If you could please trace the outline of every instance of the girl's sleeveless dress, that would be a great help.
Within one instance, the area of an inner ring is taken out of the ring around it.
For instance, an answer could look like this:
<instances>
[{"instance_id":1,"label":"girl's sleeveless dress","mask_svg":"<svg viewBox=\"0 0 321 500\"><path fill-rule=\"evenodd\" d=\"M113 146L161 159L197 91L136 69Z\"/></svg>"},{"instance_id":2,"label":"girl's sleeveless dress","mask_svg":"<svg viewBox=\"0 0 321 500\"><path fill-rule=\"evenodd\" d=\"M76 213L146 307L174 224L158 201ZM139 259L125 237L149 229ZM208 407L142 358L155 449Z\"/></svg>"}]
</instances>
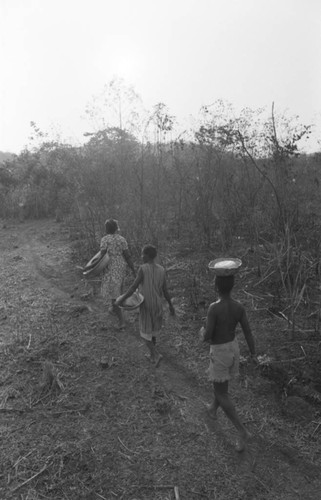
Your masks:
<instances>
[{"instance_id":1,"label":"girl's sleeveless dress","mask_svg":"<svg viewBox=\"0 0 321 500\"><path fill-rule=\"evenodd\" d=\"M161 265L153 263L155 264L144 264L140 267L143 273L143 281L140 286L140 292L144 297L144 301L140 307L139 325L140 331L140 335L147 340L151 340L156 333L159 332L162 326L163 314L163 288L165 277L165 270Z\"/></svg>"}]
</instances>

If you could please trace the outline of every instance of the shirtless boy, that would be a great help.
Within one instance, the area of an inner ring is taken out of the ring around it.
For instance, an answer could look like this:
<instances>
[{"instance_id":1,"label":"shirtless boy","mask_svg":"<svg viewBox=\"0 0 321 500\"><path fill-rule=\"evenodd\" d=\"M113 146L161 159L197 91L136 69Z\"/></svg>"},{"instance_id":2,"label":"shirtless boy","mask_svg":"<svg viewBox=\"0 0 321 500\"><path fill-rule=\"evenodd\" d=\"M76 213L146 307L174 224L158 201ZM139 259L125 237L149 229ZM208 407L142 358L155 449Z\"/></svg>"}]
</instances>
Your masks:
<instances>
[{"instance_id":1,"label":"shirtless boy","mask_svg":"<svg viewBox=\"0 0 321 500\"><path fill-rule=\"evenodd\" d=\"M204 341L210 342L210 354L209 379L213 381L214 389L214 400L208 409L211 415L216 419L216 412L220 406L227 416L237 429L239 434L235 449L240 452L245 449L245 444L249 437L249 434L243 425L229 396L228 391L228 384L231 379L238 375L239 365L239 351L238 342L235 334L236 326L240 323L252 357L256 359L255 352L255 345L244 307L238 302L231 298L231 292L234 285L234 275L227 276L216 276L215 281L215 286L220 298L209 306L207 315L206 328L201 329L201 335Z\"/></svg>"}]
</instances>

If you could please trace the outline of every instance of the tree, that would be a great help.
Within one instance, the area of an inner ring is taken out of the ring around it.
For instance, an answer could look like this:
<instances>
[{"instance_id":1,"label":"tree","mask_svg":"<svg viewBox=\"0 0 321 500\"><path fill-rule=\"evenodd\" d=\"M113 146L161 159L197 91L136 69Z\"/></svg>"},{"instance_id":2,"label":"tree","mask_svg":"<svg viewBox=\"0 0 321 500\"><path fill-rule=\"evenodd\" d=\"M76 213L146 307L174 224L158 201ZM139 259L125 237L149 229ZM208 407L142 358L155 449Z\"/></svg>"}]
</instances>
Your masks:
<instances>
[{"instance_id":1,"label":"tree","mask_svg":"<svg viewBox=\"0 0 321 500\"><path fill-rule=\"evenodd\" d=\"M131 133L138 134L142 129L146 112L143 106L142 100L132 85L127 85L122 78L115 78L104 86L101 92L93 97L86 107L85 112L90 121L94 126L95 132L109 128L117 128Z\"/></svg>"}]
</instances>

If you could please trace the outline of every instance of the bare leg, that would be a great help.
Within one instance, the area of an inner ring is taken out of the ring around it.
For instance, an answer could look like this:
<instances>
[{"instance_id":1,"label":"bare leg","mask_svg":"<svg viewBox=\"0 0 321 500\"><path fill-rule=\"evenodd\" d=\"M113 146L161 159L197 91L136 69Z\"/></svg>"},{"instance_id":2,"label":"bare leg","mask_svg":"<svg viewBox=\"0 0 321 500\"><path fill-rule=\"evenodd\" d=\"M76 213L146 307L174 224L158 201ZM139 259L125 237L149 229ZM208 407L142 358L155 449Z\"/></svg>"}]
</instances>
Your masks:
<instances>
[{"instance_id":1,"label":"bare leg","mask_svg":"<svg viewBox=\"0 0 321 500\"><path fill-rule=\"evenodd\" d=\"M122 309L115 305L115 300L117 299L112 299L112 308L116 315L119 321L119 328L123 329L125 327L125 323L123 314Z\"/></svg>"},{"instance_id":2,"label":"bare leg","mask_svg":"<svg viewBox=\"0 0 321 500\"><path fill-rule=\"evenodd\" d=\"M249 437L249 434L243 425L230 398L228 394L228 381L224 382L214 382L214 388L215 398L227 416L239 432L239 439L236 447L237 451L243 451L245 447L245 443Z\"/></svg>"},{"instance_id":3,"label":"bare leg","mask_svg":"<svg viewBox=\"0 0 321 500\"><path fill-rule=\"evenodd\" d=\"M145 342L150 354L150 358L153 363L155 360L155 347L152 341L146 340L145 341Z\"/></svg>"},{"instance_id":4,"label":"bare leg","mask_svg":"<svg viewBox=\"0 0 321 500\"><path fill-rule=\"evenodd\" d=\"M215 396L215 389L214 391L214 398L213 402L209 405L208 404L207 409L210 415L213 419L216 419L217 417L217 411L220 406L220 404L218 400Z\"/></svg>"},{"instance_id":5,"label":"bare leg","mask_svg":"<svg viewBox=\"0 0 321 500\"><path fill-rule=\"evenodd\" d=\"M155 346L153 339L151 341L147 340L145 340L147 346L149 350L150 354L151 361L156 364L155 365L156 367L158 366L162 358L162 356L159 352Z\"/></svg>"}]
</instances>

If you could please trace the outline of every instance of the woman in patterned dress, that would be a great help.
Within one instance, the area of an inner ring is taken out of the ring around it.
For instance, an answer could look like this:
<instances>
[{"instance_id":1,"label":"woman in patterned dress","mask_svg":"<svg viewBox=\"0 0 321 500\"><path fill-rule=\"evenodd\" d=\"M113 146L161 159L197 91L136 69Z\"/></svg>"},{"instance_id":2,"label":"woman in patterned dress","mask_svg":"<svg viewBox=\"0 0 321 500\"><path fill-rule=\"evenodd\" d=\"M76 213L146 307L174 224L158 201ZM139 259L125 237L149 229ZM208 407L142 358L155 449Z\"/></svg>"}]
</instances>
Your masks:
<instances>
[{"instance_id":1,"label":"woman in patterned dress","mask_svg":"<svg viewBox=\"0 0 321 500\"><path fill-rule=\"evenodd\" d=\"M101 257L108 251L109 259L108 265L103 274L101 288L102 295L109 310L115 312L116 315L119 321L119 328L124 329L125 325L122 311L115 303L117 297L121 294L127 265L129 266L135 277L135 269L130 256L126 239L119 234L119 228L118 223L115 219L110 219L105 222L106 235L101 239L100 248Z\"/></svg>"}]
</instances>

